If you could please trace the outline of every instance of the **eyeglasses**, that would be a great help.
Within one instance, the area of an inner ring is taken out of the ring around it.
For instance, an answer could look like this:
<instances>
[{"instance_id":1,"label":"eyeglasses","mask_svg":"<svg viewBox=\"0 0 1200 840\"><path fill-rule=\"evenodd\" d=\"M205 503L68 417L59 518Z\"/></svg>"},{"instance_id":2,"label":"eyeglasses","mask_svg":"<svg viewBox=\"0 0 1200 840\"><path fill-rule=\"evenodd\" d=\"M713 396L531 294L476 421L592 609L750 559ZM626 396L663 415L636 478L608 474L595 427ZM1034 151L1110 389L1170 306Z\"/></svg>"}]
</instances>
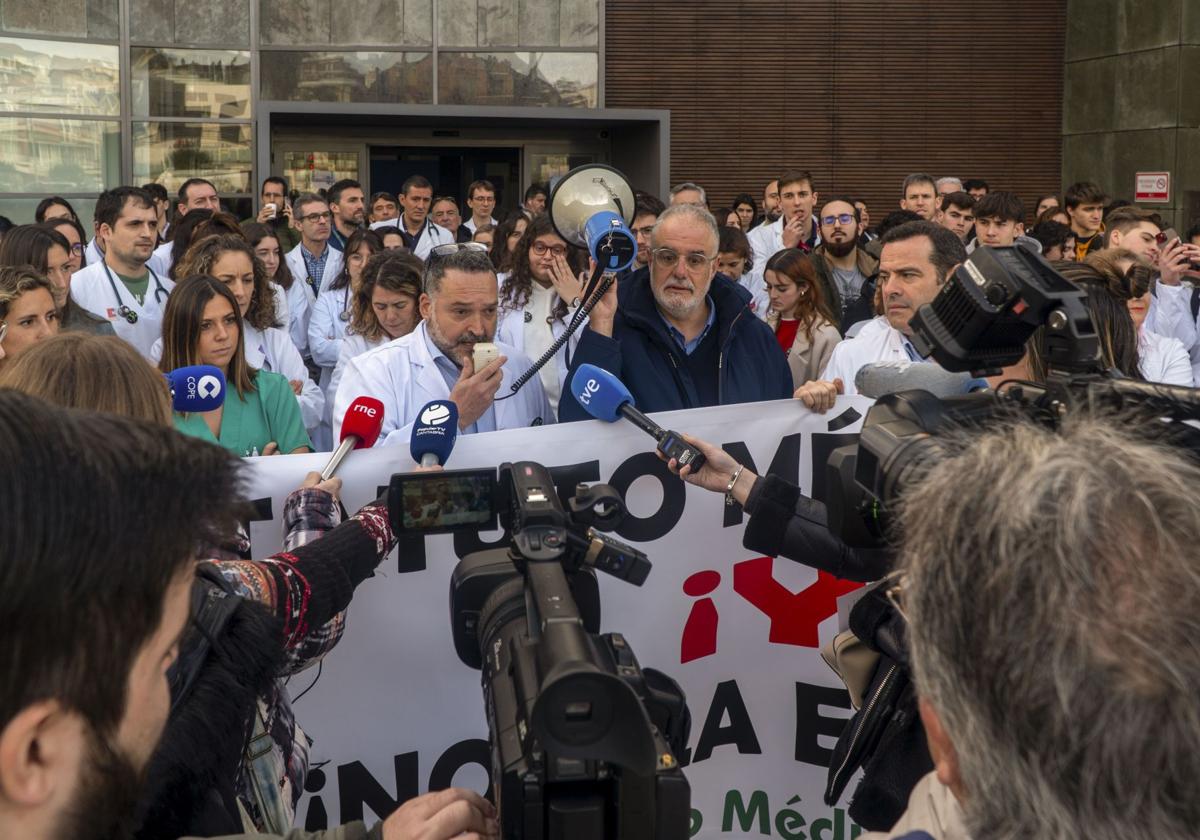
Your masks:
<instances>
[{"instance_id":1,"label":"eyeglasses","mask_svg":"<svg viewBox=\"0 0 1200 840\"><path fill-rule=\"evenodd\" d=\"M73 255L80 256L85 252L85 246L81 243L75 243L70 246L70 250Z\"/></svg>"},{"instance_id":2,"label":"eyeglasses","mask_svg":"<svg viewBox=\"0 0 1200 840\"><path fill-rule=\"evenodd\" d=\"M843 213L844 214L824 216L821 219L822 224L832 226L836 222L845 225L851 224L854 220L853 214Z\"/></svg>"},{"instance_id":3,"label":"eyeglasses","mask_svg":"<svg viewBox=\"0 0 1200 840\"><path fill-rule=\"evenodd\" d=\"M667 248L659 248L651 251L655 264L664 269L674 269L678 263L681 255L673 249ZM683 256L688 271L700 272L716 259L717 255L711 256L698 252L691 252Z\"/></svg>"},{"instance_id":4,"label":"eyeglasses","mask_svg":"<svg viewBox=\"0 0 1200 840\"><path fill-rule=\"evenodd\" d=\"M329 221L332 217L331 212L327 211L326 212L312 213L298 218L302 222L312 222Z\"/></svg>"},{"instance_id":5,"label":"eyeglasses","mask_svg":"<svg viewBox=\"0 0 1200 840\"><path fill-rule=\"evenodd\" d=\"M568 250L565 245L561 245L549 246L544 243L535 241L531 247L532 252L538 256L543 256L549 252L555 257L565 257Z\"/></svg>"},{"instance_id":6,"label":"eyeglasses","mask_svg":"<svg viewBox=\"0 0 1200 840\"><path fill-rule=\"evenodd\" d=\"M437 262L461 251L473 251L487 254L488 248L485 244L478 242L467 242L463 243L449 243L436 246L431 249L426 261L427 269L436 264Z\"/></svg>"}]
</instances>

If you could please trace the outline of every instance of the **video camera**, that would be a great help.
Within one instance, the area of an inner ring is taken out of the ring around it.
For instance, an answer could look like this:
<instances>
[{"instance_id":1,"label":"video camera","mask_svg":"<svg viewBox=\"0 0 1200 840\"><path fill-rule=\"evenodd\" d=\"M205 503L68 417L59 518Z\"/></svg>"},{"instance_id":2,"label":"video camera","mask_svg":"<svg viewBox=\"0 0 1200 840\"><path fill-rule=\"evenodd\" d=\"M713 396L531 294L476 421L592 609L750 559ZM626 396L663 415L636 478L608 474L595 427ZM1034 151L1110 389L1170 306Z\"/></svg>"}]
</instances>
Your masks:
<instances>
[{"instance_id":1,"label":"video camera","mask_svg":"<svg viewBox=\"0 0 1200 840\"><path fill-rule=\"evenodd\" d=\"M889 512L907 485L937 461L941 448L937 436L953 428L984 425L1015 413L1032 418L1052 428L1080 404L1106 404L1115 409L1135 404L1172 420L1200 419L1200 390L1131 380L1101 366L1100 341L1091 322L1085 293L1038 255L1020 246L978 248L961 264L931 303L921 306L911 320L915 348L951 371L969 371L975 376L995 375L1024 358L1027 342L1042 329L1041 347L1049 372L1045 383L1017 382L998 391L940 399L922 390L883 395L867 413L858 444L834 450L827 463L829 529L852 547L880 547L888 544Z\"/></svg>"},{"instance_id":2,"label":"video camera","mask_svg":"<svg viewBox=\"0 0 1200 840\"><path fill-rule=\"evenodd\" d=\"M389 517L398 532L438 533L506 528L510 547L476 552L463 558L453 572L450 590L451 629L457 654L464 665L481 670L492 752L492 779L503 837L548 840L592 838L684 840L690 823L690 790L677 759L689 739L690 717L683 692L672 679L652 669L642 669L627 641L618 633L599 634L600 606L596 569L640 586L652 567L645 554L600 532L617 528L627 513L622 497L610 485L579 485L572 499L562 500L548 468L534 462L519 462L491 470L468 470L392 475L389 497Z\"/></svg>"}]
</instances>

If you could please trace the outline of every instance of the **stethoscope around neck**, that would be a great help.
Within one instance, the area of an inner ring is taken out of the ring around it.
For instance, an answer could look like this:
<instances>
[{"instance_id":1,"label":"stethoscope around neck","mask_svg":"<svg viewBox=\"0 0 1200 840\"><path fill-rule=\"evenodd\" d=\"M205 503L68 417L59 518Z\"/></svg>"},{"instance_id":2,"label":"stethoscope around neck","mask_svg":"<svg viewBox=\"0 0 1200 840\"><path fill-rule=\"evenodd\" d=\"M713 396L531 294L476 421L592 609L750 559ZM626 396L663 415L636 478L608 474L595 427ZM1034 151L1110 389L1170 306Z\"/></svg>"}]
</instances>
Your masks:
<instances>
[{"instance_id":1,"label":"stethoscope around neck","mask_svg":"<svg viewBox=\"0 0 1200 840\"><path fill-rule=\"evenodd\" d=\"M111 272L106 262L102 262L111 289L118 305L117 314L131 325L137 324L139 317L138 313L129 308L123 301ZM162 303L161 295L169 296L169 291L163 287L156 273L147 266L149 272L155 284L154 297L156 303L161 307Z\"/></svg>"}]
</instances>

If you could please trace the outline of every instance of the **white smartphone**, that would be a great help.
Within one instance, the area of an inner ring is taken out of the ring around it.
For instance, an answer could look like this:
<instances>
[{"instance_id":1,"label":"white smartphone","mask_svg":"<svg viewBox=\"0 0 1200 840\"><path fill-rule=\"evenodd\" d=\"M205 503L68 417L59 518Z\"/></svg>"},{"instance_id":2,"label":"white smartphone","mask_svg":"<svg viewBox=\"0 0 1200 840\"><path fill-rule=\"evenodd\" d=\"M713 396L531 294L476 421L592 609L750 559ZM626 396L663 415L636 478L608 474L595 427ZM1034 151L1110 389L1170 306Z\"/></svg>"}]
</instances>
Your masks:
<instances>
[{"instance_id":1,"label":"white smartphone","mask_svg":"<svg viewBox=\"0 0 1200 840\"><path fill-rule=\"evenodd\" d=\"M499 353L498 349L494 343L484 342L477 342L473 348L473 353L474 371L477 373L494 360L499 357Z\"/></svg>"}]
</instances>

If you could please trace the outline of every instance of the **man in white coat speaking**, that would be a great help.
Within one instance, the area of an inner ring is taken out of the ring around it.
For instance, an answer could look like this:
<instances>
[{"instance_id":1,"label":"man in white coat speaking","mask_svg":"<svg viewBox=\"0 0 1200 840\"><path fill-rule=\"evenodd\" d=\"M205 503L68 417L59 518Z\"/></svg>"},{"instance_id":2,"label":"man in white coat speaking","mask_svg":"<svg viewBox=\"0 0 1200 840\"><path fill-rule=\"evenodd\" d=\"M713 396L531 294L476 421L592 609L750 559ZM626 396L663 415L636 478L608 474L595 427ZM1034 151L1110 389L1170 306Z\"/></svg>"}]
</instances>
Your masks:
<instances>
[{"instance_id":1,"label":"man in white coat speaking","mask_svg":"<svg viewBox=\"0 0 1200 840\"><path fill-rule=\"evenodd\" d=\"M496 345L501 355L476 372L471 358L476 343L493 341L497 325L498 289L495 271L486 252L460 247L446 255L432 254L425 274L425 289L419 304L423 321L412 333L353 358L347 365L335 397L333 415L335 442L340 440L342 422L351 403L360 396L374 397L384 404L384 418L380 439L383 445L409 445L412 426L421 408L431 400L452 400L458 407L460 433L479 433L555 422L539 377L534 375L513 395L509 385L531 365L525 355L505 344Z\"/></svg>"},{"instance_id":2,"label":"man in white coat speaking","mask_svg":"<svg viewBox=\"0 0 1200 840\"><path fill-rule=\"evenodd\" d=\"M828 410L839 393L856 394L855 377L861 368L871 363L905 361L937 363L921 357L911 342L910 320L920 306L930 303L953 272L967 257L964 245L955 233L932 222L923 220L909 222L891 230L883 237L878 282L886 313L866 323L854 338L843 341L835 347L820 380L814 380L800 387L794 395L815 411Z\"/></svg>"}]
</instances>

